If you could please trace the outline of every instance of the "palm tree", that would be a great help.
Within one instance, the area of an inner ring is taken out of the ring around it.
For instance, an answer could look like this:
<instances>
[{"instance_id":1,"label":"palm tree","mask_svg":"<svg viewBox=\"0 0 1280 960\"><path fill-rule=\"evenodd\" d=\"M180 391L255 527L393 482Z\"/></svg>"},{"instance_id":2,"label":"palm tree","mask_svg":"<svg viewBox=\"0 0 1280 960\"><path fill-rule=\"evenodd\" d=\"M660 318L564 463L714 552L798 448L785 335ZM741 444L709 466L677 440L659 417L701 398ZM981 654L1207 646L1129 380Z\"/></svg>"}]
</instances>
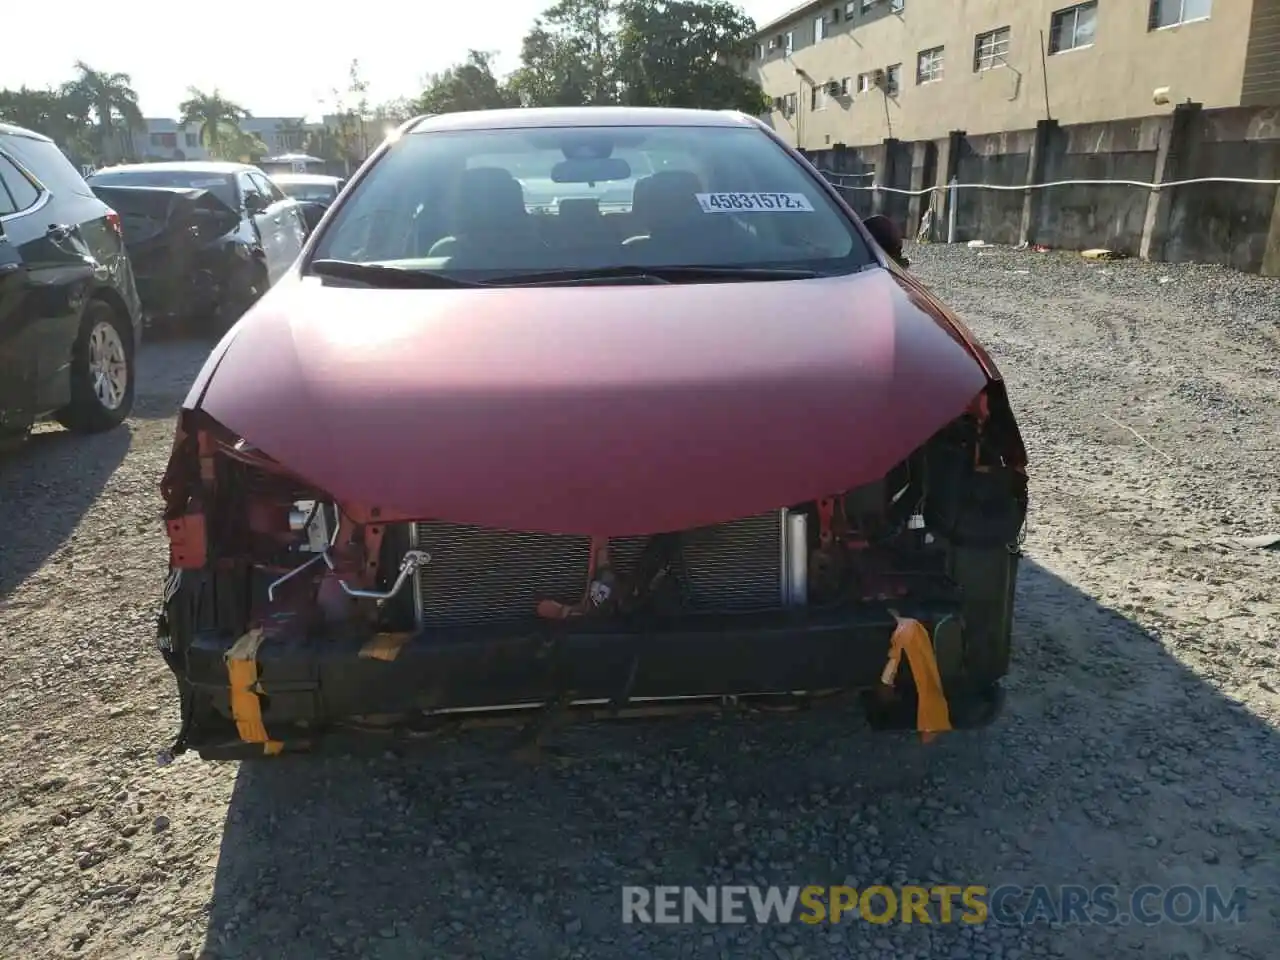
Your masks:
<instances>
[{"instance_id":1,"label":"palm tree","mask_svg":"<svg viewBox=\"0 0 1280 960\"><path fill-rule=\"evenodd\" d=\"M131 131L145 127L138 101L137 93L133 90L131 76L124 73L112 73L96 70L83 61L76 61L75 68L80 75L64 87L64 96L87 104L93 115L98 133L98 143L104 162L112 162L117 153L122 157L132 152L129 145Z\"/></svg>"},{"instance_id":2,"label":"palm tree","mask_svg":"<svg viewBox=\"0 0 1280 960\"><path fill-rule=\"evenodd\" d=\"M251 132L237 131L225 154L225 158L247 163L259 163L270 151L268 145L257 135Z\"/></svg>"},{"instance_id":3,"label":"palm tree","mask_svg":"<svg viewBox=\"0 0 1280 960\"><path fill-rule=\"evenodd\" d=\"M194 87L189 87L189 98L179 105L180 123L183 127L194 125L198 127L201 141L212 156L227 158L238 154L243 134L239 123L250 116L249 111L222 96L216 87L212 93L206 93Z\"/></svg>"}]
</instances>

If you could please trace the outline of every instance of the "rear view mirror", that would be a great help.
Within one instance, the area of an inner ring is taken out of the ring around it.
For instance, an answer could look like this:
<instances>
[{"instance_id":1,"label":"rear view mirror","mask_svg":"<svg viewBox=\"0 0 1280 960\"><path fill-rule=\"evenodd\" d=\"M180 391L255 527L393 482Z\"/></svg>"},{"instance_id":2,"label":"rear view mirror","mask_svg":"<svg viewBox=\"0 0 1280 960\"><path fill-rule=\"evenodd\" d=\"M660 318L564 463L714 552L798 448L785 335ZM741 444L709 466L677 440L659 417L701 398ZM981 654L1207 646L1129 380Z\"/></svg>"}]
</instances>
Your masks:
<instances>
[{"instance_id":1,"label":"rear view mirror","mask_svg":"<svg viewBox=\"0 0 1280 960\"><path fill-rule=\"evenodd\" d=\"M556 164L552 169L551 178L554 183L592 183L606 181L627 180L631 175L631 166L625 159L606 157L595 158L568 159Z\"/></svg>"},{"instance_id":2,"label":"rear view mirror","mask_svg":"<svg viewBox=\"0 0 1280 960\"><path fill-rule=\"evenodd\" d=\"M873 215L862 222L877 243L885 252L900 265L904 267L909 266L909 260L903 253L903 234L897 224L887 217L882 215Z\"/></svg>"}]
</instances>

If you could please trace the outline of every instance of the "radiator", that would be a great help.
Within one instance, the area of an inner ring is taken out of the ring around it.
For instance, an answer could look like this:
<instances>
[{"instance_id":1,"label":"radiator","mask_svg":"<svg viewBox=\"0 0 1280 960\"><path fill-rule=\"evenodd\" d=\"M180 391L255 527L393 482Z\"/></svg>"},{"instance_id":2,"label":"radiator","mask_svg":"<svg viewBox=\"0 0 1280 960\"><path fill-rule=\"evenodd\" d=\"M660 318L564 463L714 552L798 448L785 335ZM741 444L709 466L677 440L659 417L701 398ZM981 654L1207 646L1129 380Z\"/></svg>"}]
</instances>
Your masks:
<instances>
[{"instance_id":1,"label":"radiator","mask_svg":"<svg viewBox=\"0 0 1280 960\"><path fill-rule=\"evenodd\" d=\"M413 537L417 548L430 553L432 560L418 572L415 592L421 621L426 626L460 626L531 621L538 601L548 599L569 603L580 600L585 590L590 541L584 537L524 533L437 522L415 523ZM680 570L689 608L745 612L777 608L787 603L786 511L778 511L683 533ZM645 538L620 538L609 545L614 569L625 576L646 543Z\"/></svg>"}]
</instances>

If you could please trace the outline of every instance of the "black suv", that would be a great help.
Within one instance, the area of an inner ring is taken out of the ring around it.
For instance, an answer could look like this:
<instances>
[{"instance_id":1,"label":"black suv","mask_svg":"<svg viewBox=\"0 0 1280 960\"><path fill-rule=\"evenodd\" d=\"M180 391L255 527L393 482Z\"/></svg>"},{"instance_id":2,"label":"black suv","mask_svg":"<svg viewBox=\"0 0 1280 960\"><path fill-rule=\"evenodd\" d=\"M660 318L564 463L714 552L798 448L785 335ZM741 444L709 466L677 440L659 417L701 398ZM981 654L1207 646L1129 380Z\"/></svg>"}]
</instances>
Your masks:
<instances>
[{"instance_id":1,"label":"black suv","mask_svg":"<svg viewBox=\"0 0 1280 960\"><path fill-rule=\"evenodd\" d=\"M120 217L97 197L52 140L34 132L0 122L0 437L23 436L35 421L51 416L74 432L106 431L120 424L132 410L135 388L135 362L141 337L141 309L132 268L125 252Z\"/></svg>"}]
</instances>

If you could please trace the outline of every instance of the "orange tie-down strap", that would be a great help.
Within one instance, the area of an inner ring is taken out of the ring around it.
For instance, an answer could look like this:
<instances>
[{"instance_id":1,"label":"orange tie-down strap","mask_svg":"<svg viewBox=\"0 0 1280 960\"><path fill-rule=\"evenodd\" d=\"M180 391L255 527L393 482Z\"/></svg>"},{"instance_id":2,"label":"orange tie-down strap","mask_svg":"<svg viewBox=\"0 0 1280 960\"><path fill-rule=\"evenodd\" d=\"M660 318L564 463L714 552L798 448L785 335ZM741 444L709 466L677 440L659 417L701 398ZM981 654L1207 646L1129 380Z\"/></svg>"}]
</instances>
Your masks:
<instances>
[{"instance_id":1,"label":"orange tie-down strap","mask_svg":"<svg viewBox=\"0 0 1280 960\"><path fill-rule=\"evenodd\" d=\"M925 627L916 619L898 617L894 614L897 623L890 640L889 658L881 677L882 684L889 688L893 687L904 651L907 657L917 694L917 728L924 743L931 741L936 733L952 730L948 707L931 639Z\"/></svg>"},{"instance_id":2,"label":"orange tie-down strap","mask_svg":"<svg viewBox=\"0 0 1280 960\"><path fill-rule=\"evenodd\" d=\"M247 743L261 743L265 755L275 755L281 753L284 746L283 742L271 739L268 735L263 722L260 703L257 691L258 678L257 653L264 639L262 628L254 628L240 637L225 656L228 673L231 711L241 740Z\"/></svg>"},{"instance_id":3,"label":"orange tie-down strap","mask_svg":"<svg viewBox=\"0 0 1280 960\"><path fill-rule=\"evenodd\" d=\"M403 646L412 638L413 634L408 632L383 632L372 635L362 646L358 654L360 658L381 660L387 662L392 662L397 658Z\"/></svg>"}]
</instances>

